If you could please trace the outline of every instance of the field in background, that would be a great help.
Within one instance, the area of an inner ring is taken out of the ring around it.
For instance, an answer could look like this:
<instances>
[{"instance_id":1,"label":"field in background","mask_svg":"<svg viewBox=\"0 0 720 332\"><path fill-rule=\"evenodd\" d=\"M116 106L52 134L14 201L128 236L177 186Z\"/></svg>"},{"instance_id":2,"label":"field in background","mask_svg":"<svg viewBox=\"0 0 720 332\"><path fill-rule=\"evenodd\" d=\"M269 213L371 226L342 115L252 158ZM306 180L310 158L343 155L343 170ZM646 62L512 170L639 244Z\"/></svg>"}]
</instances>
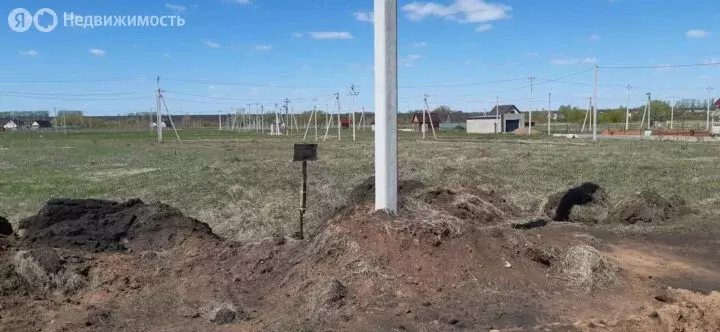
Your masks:
<instances>
[{"instance_id":1,"label":"field in background","mask_svg":"<svg viewBox=\"0 0 720 332\"><path fill-rule=\"evenodd\" d=\"M34 133L0 133L0 215L6 215L14 222L37 211L46 200L56 197L125 199L138 197L146 201L161 201L177 207L187 214L209 223L218 234L243 241L268 236L275 232L291 233L298 214L300 167L291 161L292 144L300 140L296 136L277 137L212 130L198 131L183 130L183 144L174 143L174 133L165 131L166 142L158 145L150 132ZM720 146L710 143L549 140L545 138L526 138L513 135L482 136L443 132L438 141L422 140L414 133L401 133L399 151L400 178L420 181L429 186L484 186L496 189L525 209L536 209L548 194L585 181L592 181L604 186L614 199L647 188L666 194L676 193L697 204L708 204L720 200L720 175L717 171ZM309 165L308 220L311 228L343 203L350 190L373 174L373 148L371 132L358 132L358 141L352 142L351 130L343 130L343 141L337 142L337 136L319 144L319 161Z\"/></svg>"}]
</instances>

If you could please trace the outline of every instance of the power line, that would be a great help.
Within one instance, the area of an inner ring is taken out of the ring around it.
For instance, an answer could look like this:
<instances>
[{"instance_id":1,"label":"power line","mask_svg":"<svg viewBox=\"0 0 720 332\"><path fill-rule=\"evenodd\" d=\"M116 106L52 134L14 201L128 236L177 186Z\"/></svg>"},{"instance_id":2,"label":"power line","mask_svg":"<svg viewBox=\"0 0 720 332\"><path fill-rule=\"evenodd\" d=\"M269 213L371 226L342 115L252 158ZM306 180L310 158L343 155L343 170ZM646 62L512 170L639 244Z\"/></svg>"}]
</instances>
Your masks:
<instances>
[{"instance_id":1,"label":"power line","mask_svg":"<svg viewBox=\"0 0 720 332\"><path fill-rule=\"evenodd\" d=\"M671 68L692 67L709 66L720 65L720 62L709 62L705 63L687 64L667 65L663 65L641 66L599 66L599 68L606 69L650 69Z\"/></svg>"},{"instance_id":2,"label":"power line","mask_svg":"<svg viewBox=\"0 0 720 332\"><path fill-rule=\"evenodd\" d=\"M164 93L174 94L178 95L196 97L211 99L226 100L247 101L252 101L255 99L241 98L225 97L213 96L209 96L190 93L173 91L169 90L163 90Z\"/></svg>"},{"instance_id":3,"label":"power line","mask_svg":"<svg viewBox=\"0 0 720 332\"><path fill-rule=\"evenodd\" d=\"M510 79L491 81L479 82L457 83L442 84L426 85L416 85L400 86L399 88L403 89L422 88L450 87L473 86L494 84L526 80L526 78L516 78L514 79Z\"/></svg>"},{"instance_id":4,"label":"power line","mask_svg":"<svg viewBox=\"0 0 720 332\"><path fill-rule=\"evenodd\" d=\"M59 97L45 96L29 95L14 93L7 93L0 91L0 95L7 96L22 98L40 100L57 100L80 101L114 101L137 100L149 100L150 96L146 97L119 98L69 98Z\"/></svg>"},{"instance_id":5,"label":"power line","mask_svg":"<svg viewBox=\"0 0 720 332\"><path fill-rule=\"evenodd\" d=\"M274 88L287 88L310 89L333 89L333 87L313 87L296 85L274 84L260 84L246 83L228 82L224 82L204 80L198 80L176 79L164 79L165 81L186 83L201 84L219 85L238 86L253 87Z\"/></svg>"},{"instance_id":6,"label":"power line","mask_svg":"<svg viewBox=\"0 0 720 332\"><path fill-rule=\"evenodd\" d=\"M85 93L81 94L63 93L43 93L29 92L7 91L0 91L1 93L14 94L28 95L33 96L37 95L38 96L66 96L75 97L96 96L119 95L130 95L145 94L149 93L146 91L124 92L104 93Z\"/></svg>"},{"instance_id":7,"label":"power line","mask_svg":"<svg viewBox=\"0 0 720 332\"><path fill-rule=\"evenodd\" d=\"M240 86L253 87L278 88L318 89L333 89L337 87L319 86L311 86L276 84L262 84L248 83L228 82L224 82L205 80L170 79L166 79L164 80L186 83L218 85ZM512 79L497 80L491 81L456 83L440 84L422 85L411 85L399 86L399 88L404 89L427 88L454 87L487 85L492 84L511 82L523 80L527 78L514 78Z\"/></svg>"},{"instance_id":8,"label":"power line","mask_svg":"<svg viewBox=\"0 0 720 332\"><path fill-rule=\"evenodd\" d=\"M119 78L101 79L65 80L56 80L34 79L20 79L12 78L0 79L0 83L91 83L114 82L139 81L145 80L147 78L139 77L137 78Z\"/></svg>"}]
</instances>

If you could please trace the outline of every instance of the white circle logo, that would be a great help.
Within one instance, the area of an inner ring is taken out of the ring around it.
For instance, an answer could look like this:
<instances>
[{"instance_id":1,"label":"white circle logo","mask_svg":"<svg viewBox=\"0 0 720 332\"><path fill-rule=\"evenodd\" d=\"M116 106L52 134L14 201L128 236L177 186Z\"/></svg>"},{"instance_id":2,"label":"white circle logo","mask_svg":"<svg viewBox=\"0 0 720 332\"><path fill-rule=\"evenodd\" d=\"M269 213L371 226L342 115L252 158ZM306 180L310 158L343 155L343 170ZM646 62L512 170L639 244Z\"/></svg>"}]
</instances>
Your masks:
<instances>
[{"instance_id":1,"label":"white circle logo","mask_svg":"<svg viewBox=\"0 0 720 332\"><path fill-rule=\"evenodd\" d=\"M8 19L8 23L11 29L16 32L24 32L29 29L33 22L33 17L31 13L27 10L23 8L16 8L9 13Z\"/></svg>"},{"instance_id":2,"label":"white circle logo","mask_svg":"<svg viewBox=\"0 0 720 332\"><path fill-rule=\"evenodd\" d=\"M43 32L49 32L53 30L57 26L58 22L58 18L56 14L52 9L46 8L42 8L36 12L33 18L35 27L38 31ZM39 24L39 18L45 15L45 14L49 14L52 19L52 23L44 27Z\"/></svg>"}]
</instances>

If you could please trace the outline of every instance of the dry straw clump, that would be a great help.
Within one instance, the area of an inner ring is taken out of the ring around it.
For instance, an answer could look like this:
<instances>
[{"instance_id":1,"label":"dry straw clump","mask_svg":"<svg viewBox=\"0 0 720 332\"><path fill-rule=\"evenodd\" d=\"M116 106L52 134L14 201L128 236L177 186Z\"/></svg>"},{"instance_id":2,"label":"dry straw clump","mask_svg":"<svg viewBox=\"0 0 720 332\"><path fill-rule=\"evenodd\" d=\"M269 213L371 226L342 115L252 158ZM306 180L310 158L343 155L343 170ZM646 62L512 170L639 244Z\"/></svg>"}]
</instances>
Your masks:
<instances>
[{"instance_id":1,"label":"dry straw clump","mask_svg":"<svg viewBox=\"0 0 720 332\"><path fill-rule=\"evenodd\" d=\"M562 261L560 269L561 278L567 282L569 287L589 291L613 284L617 281L617 274L618 268L593 247L587 245L571 246Z\"/></svg>"},{"instance_id":2,"label":"dry straw clump","mask_svg":"<svg viewBox=\"0 0 720 332\"><path fill-rule=\"evenodd\" d=\"M38 292L43 293L57 291L65 295L72 294L85 286L86 282L81 276L71 271L60 269L56 271L48 271L39 264L35 257L28 251L19 251L13 258L13 263L16 273L27 281L32 290Z\"/></svg>"}]
</instances>

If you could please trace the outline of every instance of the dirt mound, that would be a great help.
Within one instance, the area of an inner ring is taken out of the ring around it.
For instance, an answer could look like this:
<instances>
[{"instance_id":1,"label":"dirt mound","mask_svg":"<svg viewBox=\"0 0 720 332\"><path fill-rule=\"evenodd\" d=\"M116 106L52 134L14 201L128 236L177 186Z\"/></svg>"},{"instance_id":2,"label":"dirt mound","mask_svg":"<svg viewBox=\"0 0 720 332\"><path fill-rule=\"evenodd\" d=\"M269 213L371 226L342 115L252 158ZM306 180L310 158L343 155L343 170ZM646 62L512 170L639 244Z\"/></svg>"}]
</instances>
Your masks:
<instances>
[{"instance_id":1,"label":"dirt mound","mask_svg":"<svg viewBox=\"0 0 720 332\"><path fill-rule=\"evenodd\" d=\"M375 196L375 177L371 176L358 185L351 191L347 200L348 205L359 205L371 202ZM424 187L423 183L413 180L402 180L398 182L398 192L399 196L407 195L420 188Z\"/></svg>"},{"instance_id":2,"label":"dirt mound","mask_svg":"<svg viewBox=\"0 0 720 332\"><path fill-rule=\"evenodd\" d=\"M533 330L550 330L554 331L589 330L611 325L622 331L655 331L659 320L679 329L709 331L717 325L717 295L701 297L672 293L656 297L658 279L645 272L630 273L604 250L604 240L582 230L601 233L602 229L557 223L536 227L540 220L521 224L498 223L518 212L496 192L469 188L436 188L423 191L418 183L403 183L401 213L394 217L369 212L374 183L369 179L352 194L363 203L358 206L348 205L348 214L331 219L307 242L284 238L244 244L218 239L207 226L163 204L146 204L136 199L128 202L58 200L50 202L37 215L22 221L24 238L5 237L8 248L0 246L0 325L9 330L88 331L94 330L171 331L323 331L334 330L367 331ZM581 195L573 209L606 200L599 189L584 188ZM627 313L640 314L630 319Z\"/></svg>"},{"instance_id":3,"label":"dirt mound","mask_svg":"<svg viewBox=\"0 0 720 332\"><path fill-rule=\"evenodd\" d=\"M586 182L578 186L565 191L558 192L548 197L547 202L543 208L543 213L555 221L560 221L590 223L600 223L608 214L609 208L608 196L604 189L598 185L590 182Z\"/></svg>"},{"instance_id":4,"label":"dirt mound","mask_svg":"<svg viewBox=\"0 0 720 332\"><path fill-rule=\"evenodd\" d=\"M5 218L1 216L0 217L0 236L3 235L11 235L13 234L13 230L12 226L9 221Z\"/></svg>"},{"instance_id":5,"label":"dirt mound","mask_svg":"<svg viewBox=\"0 0 720 332\"><path fill-rule=\"evenodd\" d=\"M454 189L441 187L428 190L422 193L419 198L425 203L438 210L444 211L453 216L463 220L470 220L482 224L500 222L506 220L508 217L516 215L518 208L514 206L504 198L493 190L487 191L479 189L466 187Z\"/></svg>"},{"instance_id":6,"label":"dirt mound","mask_svg":"<svg viewBox=\"0 0 720 332\"><path fill-rule=\"evenodd\" d=\"M692 292L680 289L667 289L662 296L656 296L654 303L642 308L639 312L622 315L619 319L605 320L596 319L589 321L582 321L575 323L573 327L582 331L595 331L599 329L613 331L688 331L709 332L718 331L720 324L720 292L712 292L707 295Z\"/></svg>"},{"instance_id":7,"label":"dirt mound","mask_svg":"<svg viewBox=\"0 0 720 332\"><path fill-rule=\"evenodd\" d=\"M608 217L606 222L611 223L633 224L640 223L661 223L669 221L677 217L687 214L691 212L687 206L685 201L678 197L672 197L668 199L653 191L644 191L635 195L629 196L618 203Z\"/></svg>"},{"instance_id":8,"label":"dirt mound","mask_svg":"<svg viewBox=\"0 0 720 332\"><path fill-rule=\"evenodd\" d=\"M122 251L132 247L141 250L159 250L171 247L191 236L213 239L217 239L208 225L185 216L178 210L160 203L144 204L139 198L120 203L112 201L88 199L84 200L56 199L47 202L37 215L21 220L18 228L23 231L23 238L36 246L43 246L59 248L80 248L94 252L113 251Z\"/></svg>"}]
</instances>

